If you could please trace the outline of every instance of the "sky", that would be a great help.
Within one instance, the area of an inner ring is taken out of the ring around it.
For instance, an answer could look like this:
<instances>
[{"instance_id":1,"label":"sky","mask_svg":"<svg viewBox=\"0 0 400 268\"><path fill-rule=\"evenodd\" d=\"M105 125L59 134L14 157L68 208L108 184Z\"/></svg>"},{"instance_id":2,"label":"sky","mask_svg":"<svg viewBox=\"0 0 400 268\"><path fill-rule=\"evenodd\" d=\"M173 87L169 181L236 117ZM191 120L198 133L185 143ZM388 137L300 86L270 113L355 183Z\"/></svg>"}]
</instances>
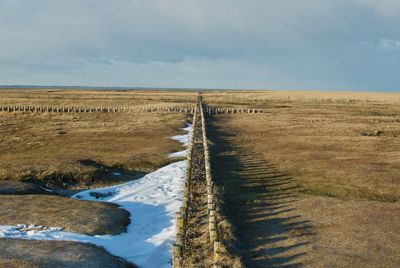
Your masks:
<instances>
[{"instance_id":1,"label":"sky","mask_svg":"<svg viewBox=\"0 0 400 268\"><path fill-rule=\"evenodd\" d=\"M45 85L143 87L283 89L349 90L364 91L400 91L400 0L182 0L0 0L0 85Z\"/></svg>"}]
</instances>

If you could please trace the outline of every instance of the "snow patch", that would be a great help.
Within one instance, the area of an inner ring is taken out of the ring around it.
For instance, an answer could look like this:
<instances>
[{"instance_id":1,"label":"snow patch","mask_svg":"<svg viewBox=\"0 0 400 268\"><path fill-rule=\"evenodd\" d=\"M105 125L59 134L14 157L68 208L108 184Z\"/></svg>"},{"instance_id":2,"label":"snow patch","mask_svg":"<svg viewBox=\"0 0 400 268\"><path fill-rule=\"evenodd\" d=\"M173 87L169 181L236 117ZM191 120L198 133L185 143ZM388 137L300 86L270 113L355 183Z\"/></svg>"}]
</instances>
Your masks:
<instances>
[{"instance_id":1,"label":"snow patch","mask_svg":"<svg viewBox=\"0 0 400 268\"><path fill-rule=\"evenodd\" d=\"M171 137L171 139L178 141L182 143L184 147L187 147L189 143L189 138L191 134L192 128L192 124L187 124L187 127L186 127L182 129L188 132L188 134L183 135L179 135ZM175 153L170 153L168 156L171 158L181 158L186 157L187 153L187 150L182 150L184 151L173 152Z\"/></svg>"},{"instance_id":2,"label":"snow patch","mask_svg":"<svg viewBox=\"0 0 400 268\"><path fill-rule=\"evenodd\" d=\"M191 124L187 124L187 127L186 127L182 129L188 132L188 134L181 135L177 135L170 138L177 141L178 141L182 143L184 147L187 147L189 143L189 138L192 130L192 126Z\"/></svg>"},{"instance_id":3,"label":"snow patch","mask_svg":"<svg viewBox=\"0 0 400 268\"><path fill-rule=\"evenodd\" d=\"M64 240L91 243L103 247L112 254L121 257L142 267L171 267L171 257L170 248L175 239L174 214L180 209L186 166L186 161L179 161L161 168L137 180L114 186L79 192L72 197L86 200L110 202L116 204L129 211L131 222L126 232L118 235L98 235L92 236L62 231L62 228L24 225L12 226L0 226L0 237L23 239L50 240ZM175 136L171 138L188 146L189 136L192 128L190 124L184 129L188 134ZM171 157L186 157L186 151L170 154Z\"/></svg>"},{"instance_id":4,"label":"snow patch","mask_svg":"<svg viewBox=\"0 0 400 268\"><path fill-rule=\"evenodd\" d=\"M169 157L172 158L179 158L186 157L187 153L187 150L183 150L185 151L181 151L169 154Z\"/></svg>"}]
</instances>

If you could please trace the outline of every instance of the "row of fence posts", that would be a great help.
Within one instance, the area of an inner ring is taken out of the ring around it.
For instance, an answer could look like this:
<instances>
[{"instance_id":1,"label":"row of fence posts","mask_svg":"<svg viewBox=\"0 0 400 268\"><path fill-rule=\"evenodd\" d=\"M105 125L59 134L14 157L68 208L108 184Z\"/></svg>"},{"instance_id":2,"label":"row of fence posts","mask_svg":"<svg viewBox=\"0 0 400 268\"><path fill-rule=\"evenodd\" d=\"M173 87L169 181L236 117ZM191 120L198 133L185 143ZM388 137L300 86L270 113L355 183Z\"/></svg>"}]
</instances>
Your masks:
<instances>
[{"instance_id":1,"label":"row of fence posts","mask_svg":"<svg viewBox=\"0 0 400 268\"><path fill-rule=\"evenodd\" d=\"M252 113L253 114L258 113L262 113L263 111L263 109L259 108L247 108L227 107L205 107L205 112L208 114L229 114L248 113Z\"/></svg>"},{"instance_id":2,"label":"row of fence posts","mask_svg":"<svg viewBox=\"0 0 400 268\"><path fill-rule=\"evenodd\" d=\"M17 111L28 112L54 113L79 113L102 112L114 113L121 112L172 112L189 113L193 113L194 108L182 107L114 107L106 107L100 106L96 107L80 106L43 106L21 105L0 105L0 111L13 112Z\"/></svg>"},{"instance_id":3,"label":"row of fence posts","mask_svg":"<svg viewBox=\"0 0 400 268\"><path fill-rule=\"evenodd\" d=\"M209 231L210 243L212 247L213 251L213 256L214 266L216 266L222 246L222 242L218 240L219 238L218 228L217 221L217 203L215 189L211 174L210 155L208 145L208 141L206 129L206 125L204 113L203 104L200 100L200 109L202 124L203 143L204 149L205 164L205 168L207 187L207 205L208 209Z\"/></svg>"},{"instance_id":4,"label":"row of fence posts","mask_svg":"<svg viewBox=\"0 0 400 268\"><path fill-rule=\"evenodd\" d=\"M172 264L173 268L179 268L183 267L183 258L185 247L186 227L188 223L188 208L190 200L190 195L191 171L191 161L193 153L193 147L195 135L195 131L196 121L198 110L196 105L194 112L189 142L187 151L186 168L183 193L182 204L178 212L176 212L175 217L176 237L176 241L174 245L172 245Z\"/></svg>"},{"instance_id":5,"label":"row of fence posts","mask_svg":"<svg viewBox=\"0 0 400 268\"><path fill-rule=\"evenodd\" d=\"M185 233L188 217L188 207L190 200L190 194L191 162L193 154L193 147L195 135L194 131L195 131L196 122L198 113L200 113L203 138L206 177L207 197L208 225L210 245L212 246L213 255L212 257L215 264L217 263L219 256L220 250L222 247L222 242L218 241L217 211L216 206L217 206L215 193L214 190L215 189L211 174L210 159L210 155L208 145L208 141L206 133L206 127L203 106L201 100L197 103L193 118L191 136L189 141L187 157L187 166L184 185L182 204L179 211L175 214L176 230L176 242L172 247L172 264L173 268L179 268L183 267L183 259L185 247Z\"/></svg>"},{"instance_id":6,"label":"row of fence posts","mask_svg":"<svg viewBox=\"0 0 400 268\"><path fill-rule=\"evenodd\" d=\"M13 112L17 111L28 112L55 113L79 113L102 112L114 113L121 112L169 112L190 113L190 114L194 113L194 108L190 107L130 107L115 107L117 106L110 107L96 106L98 107L80 106L44 106L22 105L0 105L0 111ZM253 114L258 113L262 113L263 109L247 108L221 107L205 107L204 109L207 114L229 114L248 113Z\"/></svg>"}]
</instances>

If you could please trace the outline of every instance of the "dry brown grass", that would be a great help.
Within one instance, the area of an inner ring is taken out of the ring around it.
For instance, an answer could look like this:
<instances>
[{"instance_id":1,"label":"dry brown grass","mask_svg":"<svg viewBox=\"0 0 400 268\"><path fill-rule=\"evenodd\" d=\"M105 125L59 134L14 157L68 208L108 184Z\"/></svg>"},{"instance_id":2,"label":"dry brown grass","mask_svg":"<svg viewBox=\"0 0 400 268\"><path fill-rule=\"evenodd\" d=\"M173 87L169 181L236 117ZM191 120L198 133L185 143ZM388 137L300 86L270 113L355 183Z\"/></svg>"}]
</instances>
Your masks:
<instances>
[{"instance_id":1,"label":"dry brown grass","mask_svg":"<svg viewBox=\"0 0 400 268\"><path fill-rule=\"evenodd\" d=\"M360 103L364 104L377 103L400 104L400 93L362 92L350 92L332 91L328 92L314 91L287 91L267 90L239 91L235 90L233 91L211 91L203 92L203 94L205 101L211 104L238 105L246 105L270 107L270 106L277 105L283 106L284 105L309 104L313 105L317 103L322 104L327 104L344 105Z\"/></svg>"},{"instance_id":2,"label":"dry brown grass","mask_svg":"<svg viewBox=\"0 0 400 268\"><path fill-rule=\"evenodd\" d=\"M136 107L147 106L184 106L193 105L196 99L197 92L191 91L174 91L156 90L152 91L146 90L134 90L130 91L112 90L76 90L44 89L40 90L36 89L32 90L24 89L2 89L0 92L0 104L25 105L69 105L92 106L132 106Z\"/></svg>"},{"instance_id":3,"label":"dry brown grass","mask_svg":"<svg viewBox=\"0 0 400 268\"><path fill-rule=\"evenodd\" d=\"M308 261L304 264L311 267L398 267L400 262L400 252L399 248L400 240L400 204L374 201L344 201L333 198L319 197L305 197L298 200L296 204L297 212L301 214L313 223L315 234L309 238L309 243L313 246L307 257Z\"/></svg>"},{"instance_id":4,"label":"dry brown grass","mask_svg":"<svg viewBox=\"0 0 400 268\"><path fill-rule=\"evenodd\" d=\"M129 213L112 204L71 199L53 195L42 195L49 194L37 185L43 185L54 188L79 189L114 184L123 180L132 180L175 160L168 158L168 153L182 150L182 145L169 137L180 134L186 118L184 114L130 113L71 113L65 114L18 112L12 113L0 112L0 198L0 225L32 224L56 227L61 227L68 231L92 235L105 234L117 234L125 231L129 221ZM103 250L93 246L70 242L7 240L0 240L0 266L15 267L52 267L134 267L121 260L113 257ZM1 90L0 95L0 104L31 105L119 106L189 106L188 100L193 93L179 93L168 96L159 93L137 92L133 94L121 92L88 91L59 91ZM20 180L32 182L37 184L20 183ZM8 243L11 247L5 248L4 243ZM123 175L114 175L115 171Z\"/></svg>"},{"instance_id":5,"label":"dry brown grass","mask_svg":"<svg viewBox=\"0 0 400 268\"><path fill-rule=\"evenodd\" d=\"M35 268L46 267L69 268L74 268L78 267L85 268L134 268L135 266L121 259L111 255L103 249L93 245L74 242L60 241L38 241L30 240L8 239L0 238L0 267L15 268Z\"/></svg>"},{"instance_id":6,"label":"dry brown grass","mask_svg":"<svg viewBox=\"0 0 400 268\"><path fill-rule=\"evenodd\" d=\"M237 240L234 231L234 227L228 216L224 214L223 207L225 207L224 200L224 194L220 187L215 185L214 189L216 197L216 201L215 199L217 209L216 213L218 226L217 225L218 233L218 239L222 244L219 248L218 259L216 265L220 265L222 267L242 268L244 266L242 258L235 244Z\"/></svg>"},{"instance_id":7,"label":"dry brown grass","mask_svg":"<svg viewBox=\"0 0 400 268\"><path fill-rule=\"evenodd\" d=\"M181 150L181 144L168 138L179 133L179 128L184 126L184 114L163 114L145 113L141 114L127 113L116 114L100 113L76 114L39 114L18 112L14 113L4 112L0 114L1 119L0 128L0 180L16 180L27 179L44 181L51 186L58 186L62 183L74 184L78 187L106 181L120 179L112 175L113 171L122 169L122 173L133 175L151 171L170 162L167 154L173 151Z\"/></svg>"},{"instance_id":8,"label":"dry brown grass","mask_svg":"<svg viewBox=\"0 0 400 268\"><path fill-rule=\"evenodd\" d=\"M392 115L381 115L380 107L353 107L349 109L323 107L302 107L270 109L263 114L255 115L219 116L220 123L236 134L237 142L261 153L284 172L289 172L304 189L305 193L332 196L341 198L378 200L394 202L400 200L400 160L396 155L400 148L400 110L397 106L388 107L384 110ZM381 136L363 136L362 132L376 130L382 131Z\"/></svg>"},{"instance_id":9,"label":"dry brown grass","mask_svg":"<svg viewBox=\"0 0 400 268\"><path fill-rule=\"evenodd\" d=\"M213 142L212 151L212 162L214 178L219 186L224 189L224 202L223 211L232 224L236 240L232 242L238 250L246 267L298 267L304 262L304 256L310 246L307 240L307 234L313 231L309 222L294 211L293 207L295 186L290 177L282 173L270 163L264 160L261 155L245 150L233 143L234 135L222 131L217 121L210 124L210 135ZM290 214L283 217L283 213Z\"/></svg>"},{"instance_id":10,"label":"dry brown grass","mask_svg":"<svg viewBox=\"0 0 400 268\"><path fill-rule=\"evenodd\" d=\"M400 262L398 221L400 193L400 162L398 155L400 144L400 94L392 93L311 92L245 91L239 92L203 92L204 100L212 105L253 106L263 108L264 114L218 115L210 123L211 127L210 138L216 143L212 146L214 176L224 193L224 212L233 224L236 237L235 245L249 267L279 267L304 265L314 267L396 267ZM59 172L68 171L67 176L75 174L89 184L98 172L108 179L109 170L119 167L125 170L149 171L169 160L165 158L153 159L154 155L164 155L173 150L180 150L180 145L167 139L183 124L184 116L173 114L140 114L138 118L133 114L75 114L65 115L49 114L1 113L0 140L0 166L5 174L20 174L12 179L33 177L42 178L60 178ZM2 91L0 104L89 105L186 105L196 95L192 92L114 92L94 91L89 94L81 91L56 91L46 93L44 99L42 91L17 92ZM364 132L381 131L379 136L362 136Z\"/></svg>"},{"instance_id":11,"label":"dry brown grass","mask_svg":"<svg viewBox=\"0 0 400 268\"><path fill-rule=\"evenodd\" d=\"M9 225L14 226L18 224L32 224L53 227L62 227L66 231L81 233L92 235L109 234L118 234L124 232L130 221L128 212L111 203L95 202L74 199L56 196L40 195L0 195L0 225Z\"/></svg>"},{"instance_id":12,"label":"dry brown grass","mask_svg":"<svg viewBox=\"0 0 400 268\"><path fill-rule=\"evenodd\" d=\"M213 161L215 178L225 191L225 210L236 229L237 245L249 267L280 267L305 265L311 267L397 267L400 262L398 219L400 194L400 161L396 154L400 148L400 110L398 106L378 99L365 102L340 103L331 101L320 102L311 99L298 101L269 103L255 100L254 105L264 108L264 114L248 115L214 115L210 122L213 145ZM376 130L383 132L378 136L363 136L362 132L372 132Z\"/></svg>"},{"instance_id":13,"label":"dry brown grass","mask_svg":"<svg viewBox=\"0 0 400 268\"><path fill-rule=\"evenodd\" d=\"M37 185L59 188L78 189L114 184L123 180L132 180L175 160L168 158L168 153L182 150L182 145L169 137L180 134L186 118L184 114L130 113L69 113L65 114L18 112L12 113L0 112L0 198L0 225L32 224L55 227L62 227L67 231L92 235L99 234L117 234L125 231L129 221L129 213L112 204L71 199L49 194ZM96 247L77 243L50 241L0 240L0 266L15 267L52 267L133 267ZM188 106L188 101L193 93L178 93L166 96L160 93L137 92L133 94L121 92L89 91L56 91L1 90L0 95L0 104L31 105L119 106ZM20 180L32 182L37 184L20 183ZM5 241L11 246L5 249ZM115 171L123 175L114 175Z\"/></svg>"}]
</instances>

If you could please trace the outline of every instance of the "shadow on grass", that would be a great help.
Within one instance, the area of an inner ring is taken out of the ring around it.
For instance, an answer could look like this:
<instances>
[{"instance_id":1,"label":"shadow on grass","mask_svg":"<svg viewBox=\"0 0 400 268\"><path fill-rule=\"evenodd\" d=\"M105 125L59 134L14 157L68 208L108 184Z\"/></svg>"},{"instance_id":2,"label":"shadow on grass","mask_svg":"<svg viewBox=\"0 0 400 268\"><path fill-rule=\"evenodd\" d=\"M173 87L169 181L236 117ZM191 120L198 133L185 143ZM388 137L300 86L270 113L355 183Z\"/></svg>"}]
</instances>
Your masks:
<instances>
[{"instance_id":1,"label":"shadow on grass","mask_svg":"<svg viewBox=\"0 0 400 268\"><path fill-rule=\"evenodd\" d=\"M49 172L39 178L36 174L32 174L28 177L23 179L19 183L29 190L24 191L23 194L56 194L64 196L70 196L80 191L92 188L96 188L110 186L138 179L146 175L146 172L131 170L118 166L112 166L101 163L91 159L76 160L79 165L76 169ZM43 191L40 192L36 191L36 192L27 187L28 185L32 185ZM5 187L0 184L0 194L4 191ZM12 184L7 182L6 184ZM9 189L12 186L8 186Z\"/></svg>"},{"instance_id":2,"label":"shadow on grass","mask_svg":"<svg viewBox=\"0 0 400 268\"><path fill-rule=\"evenodd\" d=\"M113 178L117 180L124 181L126 181L140 178L146 175L148 173L131 170L126 169L122 167L116 166L111 166L89 159L85 159L83 160L78 160L78 163L83 166L95 168L98 173L99 179L104 178L109 178L107 179Z\"/></svg>"},{"instance_id":3,"label":"shadow on grass","mask_svg":"<svg viewBox=\"0 0 400 268\"><path fill-rule=\"evenodd\" d=\"M237 240L235 245L247 267L299 267L303 265L310 247L306 237L313 234L313 228L310 221L304 220L302 216L296 213L295 203L297 199L297 193L300 187L294 184L293 180L290 176L279 171L279 169L270 163L261 155L234 147L230 141L234 137L234 133L225 133L219 126L218 117L212 117L208 120L209 137L212 143L211 150L211 162L214 180L224 189L224 212L228 217L233 225Z\"/></svg>"}]
</instances>

